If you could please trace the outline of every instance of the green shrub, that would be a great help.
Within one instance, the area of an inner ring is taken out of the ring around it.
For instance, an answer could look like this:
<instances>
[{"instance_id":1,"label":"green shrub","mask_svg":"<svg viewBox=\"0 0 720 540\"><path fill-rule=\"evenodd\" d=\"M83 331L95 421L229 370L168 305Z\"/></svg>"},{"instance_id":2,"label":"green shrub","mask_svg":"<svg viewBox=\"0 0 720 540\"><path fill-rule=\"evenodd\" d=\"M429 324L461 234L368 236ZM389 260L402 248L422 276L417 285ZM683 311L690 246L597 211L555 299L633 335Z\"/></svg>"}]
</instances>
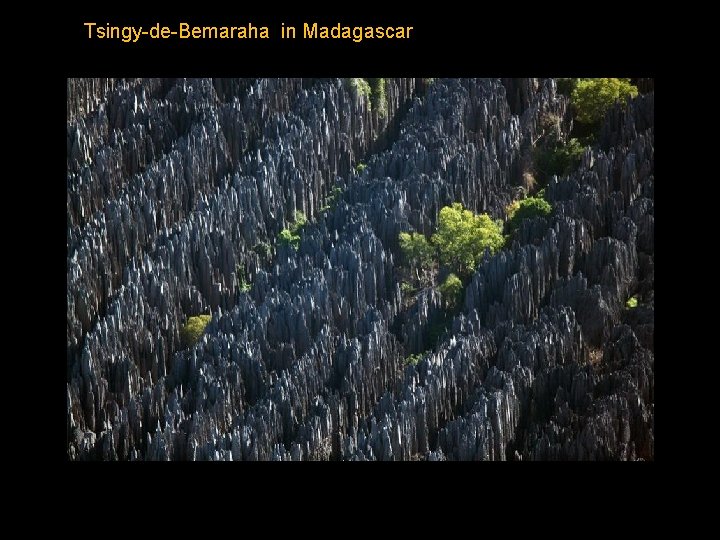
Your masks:
<instances>
[{"instance_id":1,"label":"green shrub","mask_svg":"<svg viewBox=\"0 0 720 540\"><path fill-rule=\"evenodd\" d=\"M626 307L632 309L632 308L636 308L638 305L638 298L636 294L628 299L626 303Z\"/></svg>"},{"instance_id":2,"label":"green shrub","mask_svg":"<svg viewBox=\"0 0 720 540\"><path fill-rule=\"evenodd\" d=\"M520 206L520 202L524 199L517 199L513 201L513 202L506 206L506 219L508 220L512 218L519 208Z\"/></svg>"},{"instance_id":3,"label":"green shrub","mask_svg":"<svg viewBox=\"0 0 720 540\"><path fill-rule=\"evenodd\" d=\"M278 240L281 244L288 245L294 248L294 249L298 249L300 241L300 236L296 234L292 233L290 229L285 228L279 233Z\"/></svg>"},{"instance_id":4,"label":"green shrub","mask_svg":"<svg viewBox=\"0 0 720 540\"><path fill-rule=\"evenodd\" d=\"M418 353L416 354L411 354L404 359L404 365L413 365L413 366L417 365L424 355L424 353Z\"/></svg>"},{"instance_id":5,"label":"green shrub","mask_svg":"<svg viewBox=\"0 0 720 540\"><path fill-rule=\"evenodd\" d=\"M368 166L364 163L361 162L357 164L356 168L356 172L359 174L361 174L367 167Z\"/></svg>"},{"instance_id":6,"label":"green shrub","mask_svg":"<svg viewBox=\"0 0 720 540\"><path fill-rule=\"evenodd\" d=\"M541 134L542 146L547 147L558 144L558 143L562 138L561 118L557 114L546 112L540 115L537 126L539 134Z\"/></svg>"},{"instance_id":7,"label":"green shrub","mask_svg":"<svg viewBox=\"0 0 720 540\"><path fill-rule=\"evenodd\" d=\"M307 223L307 219L304 213L300 211L295 211L294 220L289 227L284 229L279 233L278 240L281 244L289 245L295 249L299 248L300 239L299 232L302 227Z\"/></svg>"},{"instance_id":8,"label":"green shrub","mask_svg":"<svg viewBox=\"0 0 720 540\"><path fill-rule=\"evenodd\" d=\"M380 117L385 117L387 114L387 106L385 88L386 80L383 78L370 78L368 80L371 90L370 99L372 108L377 111Z\"/></svg>"},{"instance_id":9,"label":"green shrub","mask_svg":"<svg viewBox=\"0 0 720 540\"><path fill-rule=\"evenodd\" d=\"M571 101L576 113L576 118L580 123L595 125L599 123L609 109L615 102L625 100L629 97L635 97L638 93L638 88L630 83L630 79L612 78L588 78L578 80L576 85L571 94Z\"/></svg>"},{"instance_id":10,"label":"green shrub","mask_svg":"<svg viewBox=\"0 0 720 540\"><path fill-rule=\"evenodd\" d=\"M580 163L584 149L577 138L572 138L565 144L559 143L545 147L538 147L535 149L534 160L535 168L546 183L553 175L559 176L570 173Z\"/></svg>"},{"instance_id":11,"label":"green shrub","mask_svg":"<svg viewBox=\"0 0 720 540\"><path fill-rule=\"evenodd\" d=\"M439 286L439 290L447 307L453 310L459 303L461 294L463 290L463 284L459 277L453 273L450 273L443 283Z\"/></svg>"},{"instance_id":12,"label":"green shrub","mask_svg":"<svg viewBox=\"0 0 720 540\"><path fill-rule=\"evenodd\" d=\"M240 291L246 293L250 291L252 287L250 283L246 281L244 277L239 278L238 286Z\"/></svg>"},{"instance_id":13,"label":"green shrub","mask_svg":"<svg viewBox=\"0 0 720 540\"><path fill-rule=\"evenodd\" d=\"M207 314L205 315L201 315L189 317L185 325L180 329L180 336L184 347L190 347L196 344L197 342L203 334L207 325L211 319L211 315Z\"/></svg>"},{"instance_id":14,"label":"green shrub","mask_svg":"<svg viewBox=\"0 0 720 540\"><path fill-rule=\"evenodd\" d=\"M552 206L545 199L538 197L530 197L517 201L517 205L513 204L508 207L508 219L507 223L509 232L514 232L519 227L521 222L525 219L540 216L544 217L550 215L552 211Z\"/></svg>"},{"instance_id":15,"label":"green shrub","mask_svg":"<svg viewBox=\"0 0 720 540\"><path fill-rule=\"evenodd\" d=\"M320 212L322 213L335 207L336 204L342 194L342 188L335 186L331 191L329 195L325 198L323 206L320 208Z\"/></svg>"},{"instance_id":16,"label":"green shrub","mask_svg":"<svg viewBox=\"0 0 720 540\"><path fill-rule=\"evenodd\" d=\"M295 214L294 222L290 225L290 229L293 233L297 233L302 227L306 225L307 221L305 214L301 211L296 211Z\"/></svg>"},{"instance_id":17,"label":"green shrub","mask_svg":"<svg viewBox=\"0 0 720 540\"><path fill-rule=\"evenodd\" d=\"M410 268L414 271L417 280L420 284L427 275L427 271L432 267L435 251L423 234L403 232L399 234L399 245Z\"/></svg>"},{"instance_id":18,"label":"green shrub","mask_svg":"<svg viewBox=\"0 0 720 540\"><path fill-rule=\"evenodd\" d=\"M578 80L577 78L559 78L556 80L557 86L557 91L561 94L570 97L577 84Z\"/></svg>"},{"instance_id":19,"label":"green shrub","mask_svg":"<svg viewBox=\"0 0 720 540\"><path fill-rule=\"evenodd\" d=\"M370 97L371 93L371 89L370 85L366 79L362 78L350 78L349 81L350 87L354 89L360 96Z\"/></svg>"},{"instance_id":20,"label":"green shrub","mask_svg":"<svg viewBox=\"0 0 720 540\"><path fill-rule=\"evenodd\" d=\"M454 203L441 209L439 215L438 229L431 239L432 244L439 250L440 263L449 267L452 271L461 275L468 275L472 273L486 249L493 253L502 247L504 243L502 220L493 221L488 214L476 215L469 210L465 209L461 203Z\"/></svg>"},{"instance_id":21,"label":"green shrub","mask_svg":"<svg viewBox=\"0 0 720 540\"><path fill-rule=\"evenodd\" d=\"M427 268L432 262L434 251L423 234L412 232L414 233L401 232L399 235L399 241L400 247L411 266L415 268Z\"/></svg>"},{"instance_id":22,"label":"green shrub","mask_svg":"<svg viewBox=\"0 0 720 540\"><path fill-rule=\"evenodd\" d=\"M401 293L405 295L410 295L415 294L416 290L410 283L403 281L401 284Z\"/></svg>"},{"instance_id":23,"label":"green shrub","mask_svg":"<svg viewBox=\"0 0 720 540\"><path fill-rule=\"evenodd\" d=\"M245 273L244 269L242 265L237 265L236 270L236 280L238 289L242 292L249 292L252 286L245 278Z\"/></svg>"},{"instance_id":24,"label":"green shrub","mask_svg":"<svg viewBox=\"0 0 720 540\"><path fill-rule=\"evenodd\" d=\"M270 257L272 253L272 248L269 243L262 241L253 246L252 250L260 256L266 259Z\"/></svg>"},{"instance_id":25,"label":"green shrub","mask_svg":"<svg viewBox=\"0 0 720 540\"><path fill-rule=\"evenodd\" d=\"M558 160L558 168L562 168L564 174L566 174L579 165L585 148L577 138L571 138L568 142L559 148L556 153L557 155L556 160Z\"/></svg>"},{"instance_id":26,"label":"green shrub","mask_svg":"<svg viewBox=\"0 0 720 540\"><path fill-rule=\"evenodd\" d=\"M380 117L386 116L387 112L386 93L385 91L386 79L382 78L348 78L349 86L354 89L359 95L369 98L371 109L377 111Z\"/></svg>"}]
</instances>

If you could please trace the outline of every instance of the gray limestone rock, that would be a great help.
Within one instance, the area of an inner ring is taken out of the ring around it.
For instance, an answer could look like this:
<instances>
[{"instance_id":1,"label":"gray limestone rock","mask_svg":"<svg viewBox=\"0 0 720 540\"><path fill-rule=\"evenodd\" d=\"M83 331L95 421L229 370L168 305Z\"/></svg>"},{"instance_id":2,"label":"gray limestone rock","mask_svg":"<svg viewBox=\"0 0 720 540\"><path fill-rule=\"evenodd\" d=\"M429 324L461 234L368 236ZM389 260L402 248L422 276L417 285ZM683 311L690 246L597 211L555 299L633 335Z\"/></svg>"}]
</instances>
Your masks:
<instances>
[{"instance_id":1,"label":"gray limestone rock","mask_svg":"<svg viewBox=\"0 0 720 540\"><path fill-rule=\"evenodd\" d=\"M429 335L445 312L437 290L423 289L407 307L399 291L399 231L433 232L441 207L455 201L499 219L519 188L542 114L553 113L569 128L568 103L551 79L438 79L429 85L417 79L386 79L387 113L383 116L340 79L68 79L67 454L71 460L449 460L654 459L654 105L652 92L611 110L603 124L598 145L586 151L578 170L550 181L545 193L554 210L551 216L525 221L505 249L483 258L473 274L458 313L442 322L446 330L431 350ZM191 348L182 343L180 331L188 316L211 313L204 336ZM293 221L296 210L308 216L297 248L278 242L278 234ZM416 366L403 364L408 354L426 352ZM638 308L625 307L633 294L641 300Z\"/></svg>"}]
</instances>

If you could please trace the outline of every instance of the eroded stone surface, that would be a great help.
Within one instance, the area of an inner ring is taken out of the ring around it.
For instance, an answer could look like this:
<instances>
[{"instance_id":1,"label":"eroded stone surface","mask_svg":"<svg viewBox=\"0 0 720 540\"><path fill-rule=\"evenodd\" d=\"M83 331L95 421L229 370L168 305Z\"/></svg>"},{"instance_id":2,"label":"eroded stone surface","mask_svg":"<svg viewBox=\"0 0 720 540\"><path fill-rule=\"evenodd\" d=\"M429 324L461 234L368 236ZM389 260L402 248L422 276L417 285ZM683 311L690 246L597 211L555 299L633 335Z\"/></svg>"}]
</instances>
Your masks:
<instances>
[{"instance_id":1,"label":"eroded stone surface","mask_svg":"<svg viewBox=\"0 0 720 540\"><path fill-rule=\"evenodd\" d=\"M567 103L549 79L439 79L427 87L414 79L387 79L388 113L382 118L340 80L242 79L68 80L68 215L67 448L69 459L195 460L410 459L654 459L654 105L652 92L608 113L597 150L587 150L577 172L550 181L546 195L556 210L551 217L525 221L510 246L480 263L466 291L462 309L440 341L416 366L404 365L406 355L420 351L439 305L437 294L426 289L409 309L404 308L398 280L398 232L410 230L431 233L441 207L454 201L500 218L522 180L523 162L544 111L566 117ZM272 244L297 209L309 216L297 251L279 244L269 257L254 249L261 241ZM183 351L178 330L187 316L212 311L213 319L197 346ZM237 290L238 265L253 288L247 293ZM639 293L640 307L627 311L624 301ZM336 185L343 190L333 205L326 199Z\"/></svg>"}]
</instances>

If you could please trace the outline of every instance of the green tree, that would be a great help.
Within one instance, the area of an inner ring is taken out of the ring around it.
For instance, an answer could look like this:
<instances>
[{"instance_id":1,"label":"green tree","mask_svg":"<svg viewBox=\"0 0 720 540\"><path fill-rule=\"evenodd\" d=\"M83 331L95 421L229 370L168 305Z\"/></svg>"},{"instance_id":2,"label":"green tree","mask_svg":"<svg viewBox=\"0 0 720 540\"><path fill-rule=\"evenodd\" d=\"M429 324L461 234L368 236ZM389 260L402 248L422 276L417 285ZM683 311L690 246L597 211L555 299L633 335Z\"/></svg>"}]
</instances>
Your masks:
<instances>
[{"instance_id":1,"label":"green tree","mask_svg":"<svg viewBox=\"0 0 720 540\"><path fill-rule=\"evenodd\" d=\"M182 342L185 347L191 347L198 341L204 332L207 325L211 319L211 315L205 314L206 315L201 315L189 317L187 321L180 331L180 335Z\"/></svg>"},{"instance_id":2,"label":"green tree","mask_svg":"<svg viewBox=\"0 0 720 540\"><path fill-rule=\"evenodd\" d=\"M476 215L469 210L465 209L461 203L455 203L451 206L446 206L440 210L438 228L431 240L438 250L441 264L448 266L453 271L462 275L468 275L472 273L487 248L492 253L501 248L504 242L502 220L493 221L488 214Z\"/></svg>"},{"instance_id":3,"label":"green tree","mask_svg":"<svg viewBox=\"0 0 720 540\"><path fill-rule=\"evenodd\" d=\"M447 307L453 310L459 303L461 294L464 288L463 284L459 277L453 273L450 273L443 283L439 286L439 290Z\"/></svg>"},{"instance_id":4,"label":"green tree","mask_svg":"<svg viewBox=\"0 0 720 540\"><path fill-rule=\"evenodd\" d=\"M630 79L624 78L589 78L578 80L571 94L571 101L576 113L577 121L587 124L598 124L610 107L617 101L637 96L638 88L630 83Z\"/></svg>"},{"instance_id":5,"label":"green tree","mask_svg":"<svg viewBox=\"0 0 720 540\"><path fill-rule=\"evenodd\" d=\"M551 214L552 210L552 206L547 201L540 197L530 197L517 201L507 207L507 213L508 219L507 224L509 232L514 232L519 227L521 222L525 219L540 216L547 216Z\"/></svg>"},{"instance_id":6,"label":"green tree","mask_svg":"<svg viewBox=\"0 0 720 540\"><path fill-rule=\"evenodd\" d=\"M433 260L434 250L423 234L415 233L400 232L399 237L399 243L405 257L410 265L415 271L418 281L421 280L419 272L420 269L426 270L431 265Z\"/></svg>"}]
</instances>

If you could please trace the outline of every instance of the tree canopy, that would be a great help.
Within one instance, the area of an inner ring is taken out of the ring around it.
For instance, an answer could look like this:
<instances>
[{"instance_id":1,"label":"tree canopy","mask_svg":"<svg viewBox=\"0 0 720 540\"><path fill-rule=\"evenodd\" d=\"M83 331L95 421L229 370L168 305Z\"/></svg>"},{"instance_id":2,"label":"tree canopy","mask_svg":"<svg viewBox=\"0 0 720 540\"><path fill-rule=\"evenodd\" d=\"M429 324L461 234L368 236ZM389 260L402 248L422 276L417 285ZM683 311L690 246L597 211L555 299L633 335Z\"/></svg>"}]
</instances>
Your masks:
<instances>
[{"instance_id":1,"label":"tree canopy","mask_svg":"<svg viewBox=\"0 0 720 540\"><path fill-rule=\"evenodd\" d=\"M587 78L578 80L571 94L571 100L576 111L577 120L586 124L594 124L599 122L611 106L617 101L637 96L638 88L630 83L630 79L624 78Z\"/></svg>"},{"instance_id":2,"label":"tree canopy","mask_svg":"<svg viewBox=\"0 0 720 540\"><path fill-rule=\"evenodd\" d=\"M438 250L441 264L446 265L459 274L468 275L473 272L487 248L492 253L501 248L504 242L502 220L493 221L488 214L476 215L469 210L465 209L460 202L440 209L438 227L431 240Z\"/></svg>"},{"instance_id":3,"label":"tree canopy","mask_svg":"<svg viewBox=\"0 0 720 540\"><path fill-rule=\"evenodd\" d=\"M402 232L399 236L399 243L402 250L411 266L423 268L429 266L432 262L434 250L423 234L413 232L413 233Z\"/></svg>"},{"instance_id":4,"label":"tree canopy","mask_svg":"<svg viewBox=\"0 0 720 540\"><path fill-rule=\"evenodd\" d=\"M184 346L187 347L191 347L197 342L204 332L207 325L211 319L211 315L205 314L206 315L190 316L180 332L180 336Z\"/></svg>"},{"instance_id":5,"label":"tree canopy","mask_svg":"<svg viewBox=\"0 0 720 540\"><path fill-rule=\"evenodd\" d=\"M453 305L458 288L462 289L462 281L460 277L465 278L472 274L486 250L492 253L501 248L505 242L502 220L494 220L487 214L476 215L472 211L465 209L461 203L455 203L450 206L443 207L440 211L436 232L432 235L429 242L423 234L403 232L399 234L399 244L410 267L414 269L418 282L422 283L428 275L432 278L433 267L438 263L451 272L441 289L447 305Z\"/></svg>"}]
</instances>

